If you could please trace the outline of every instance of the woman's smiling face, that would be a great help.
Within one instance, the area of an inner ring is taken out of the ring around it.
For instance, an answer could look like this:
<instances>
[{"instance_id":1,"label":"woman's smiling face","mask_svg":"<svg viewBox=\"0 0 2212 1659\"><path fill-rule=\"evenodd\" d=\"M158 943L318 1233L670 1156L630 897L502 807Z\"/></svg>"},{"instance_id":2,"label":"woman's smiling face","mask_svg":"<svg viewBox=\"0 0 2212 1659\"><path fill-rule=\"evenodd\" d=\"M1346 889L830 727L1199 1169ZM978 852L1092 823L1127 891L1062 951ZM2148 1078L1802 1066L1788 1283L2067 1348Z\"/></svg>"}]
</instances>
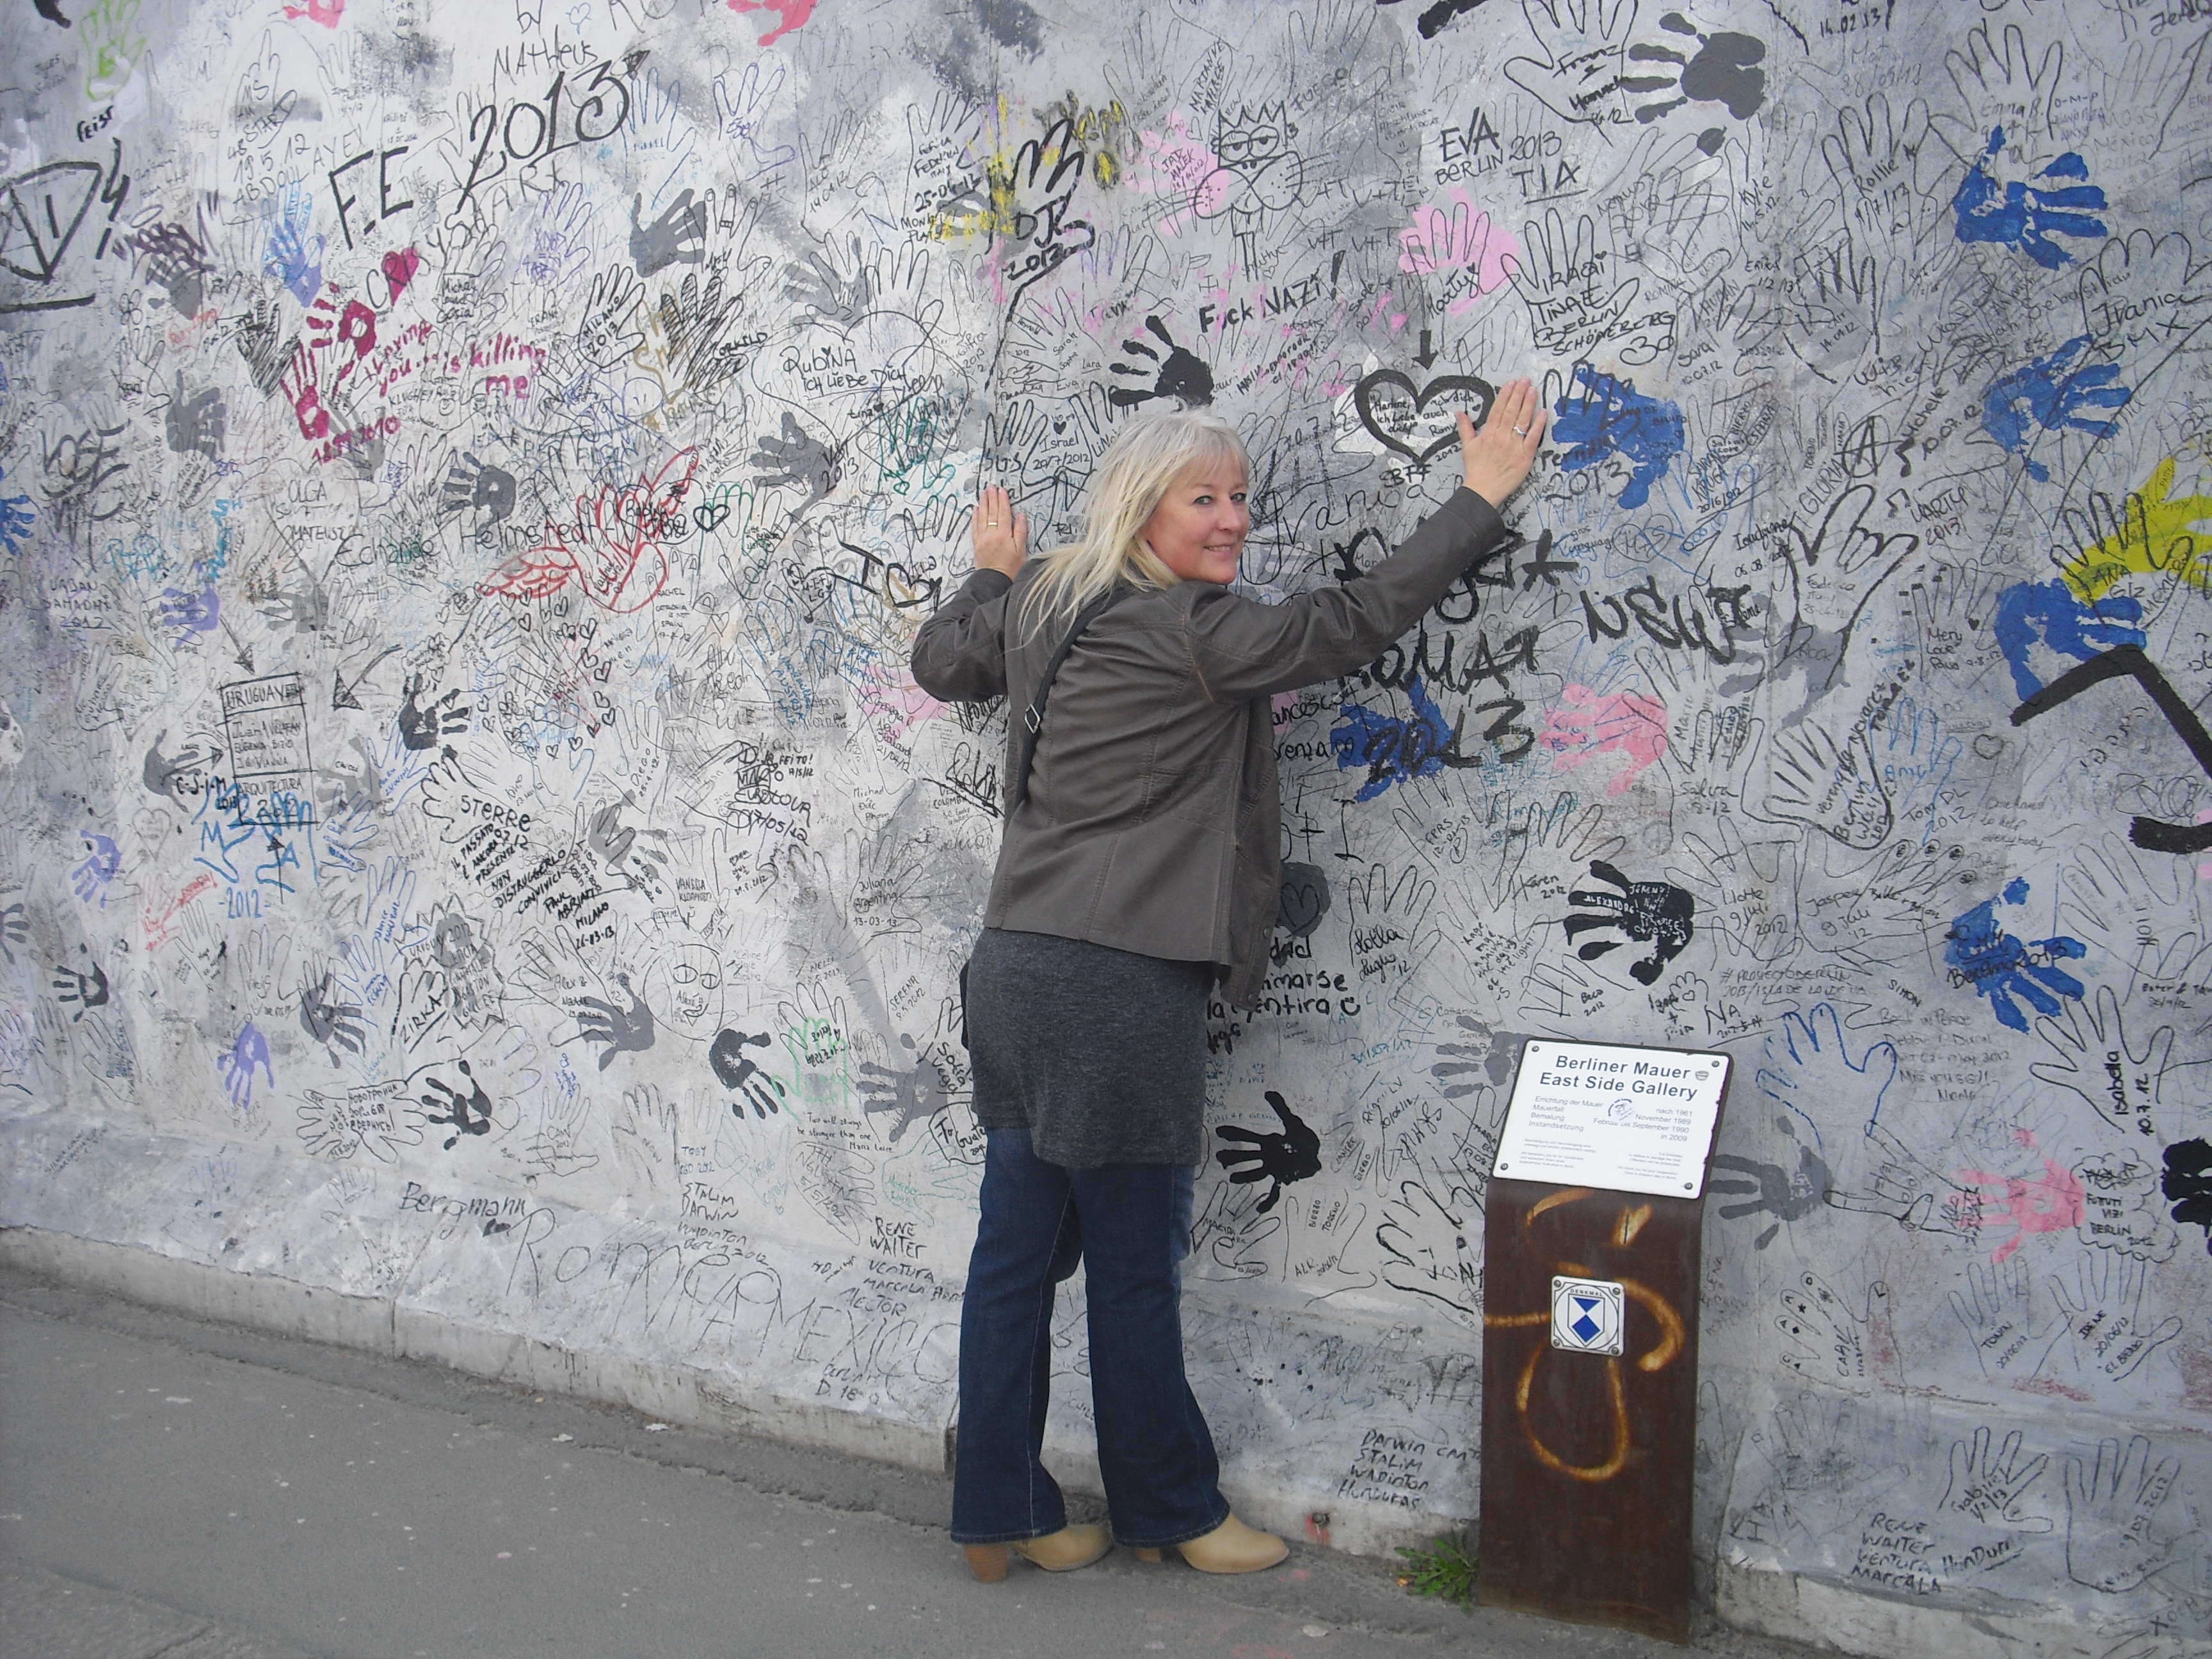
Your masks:
<instances>
[{"instance_id":1,"label":"woman's smiling face","mask_svg":"<svg viewBox=\"0 0 2212 1659\"><path fill-rule=\"evenodd\" d=\"M1182 580L1229 584L1236 579L1242 547L1250 525L1245 474L1233 461L1218 460L1206 463L1181 477L1169 489L1139 533L1164 565Z\"/></svg>"}]
</instances>

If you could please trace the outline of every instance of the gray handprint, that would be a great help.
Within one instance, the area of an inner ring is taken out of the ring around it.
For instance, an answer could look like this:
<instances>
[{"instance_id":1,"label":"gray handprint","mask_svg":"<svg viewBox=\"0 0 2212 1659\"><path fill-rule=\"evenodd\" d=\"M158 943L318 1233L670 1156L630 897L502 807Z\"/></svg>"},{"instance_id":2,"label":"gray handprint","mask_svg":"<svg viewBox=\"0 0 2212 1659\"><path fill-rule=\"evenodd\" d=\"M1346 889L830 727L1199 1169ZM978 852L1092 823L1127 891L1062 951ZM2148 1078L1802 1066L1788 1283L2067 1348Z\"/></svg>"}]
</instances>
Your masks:
<instances>
[{"instance_id":1,"label":"gray handprint","mask_svg":"<svg viewBox=\"0 0 2212 1659\"><path fill-rule=\"evenodd\" d=\"M641 1052L653 1047L657 1033L653 1012L631 986L628 974L617 975L617 982L630 1000L629 1009L623 1010L603 1000L582 998L580 1006L587 1012L578 1014L579 1032L583 1041L608 1044L599 1057L599 1069L605 1072L620 1052Z\"/></svg>"},{"instance_id":2,"label":"gray handprint","mask_svg":"<svg viewBox=\"0 0 2212 1659\"><path fill-rule=\"evenodd\" d=\"M763 481L772 486L803 484L809 493L799 511L828 496L837 482L839 465L837 452L805 430L793 414L786 411L781 418L781 437L765 434L759 438L751 461Z\"/></svg>"},{"instance_id":3,"label":"gray handprint","mask_svg":"<svg viewBox=\"0 0 2212 1659\"><path fill-rule=\"evenodd\" d=\"M930 1121L946 1103L942 1072L933 1062L916 1057L913 1036L902 1034L900 1041L912 1065L900 1069L866 1062L860 1066L858 1084L863 1114L871 1121L887 1115L892 1118L885 1131L887 1139L895 1145L912 1123Z\"/></svg>"}]
</instances>

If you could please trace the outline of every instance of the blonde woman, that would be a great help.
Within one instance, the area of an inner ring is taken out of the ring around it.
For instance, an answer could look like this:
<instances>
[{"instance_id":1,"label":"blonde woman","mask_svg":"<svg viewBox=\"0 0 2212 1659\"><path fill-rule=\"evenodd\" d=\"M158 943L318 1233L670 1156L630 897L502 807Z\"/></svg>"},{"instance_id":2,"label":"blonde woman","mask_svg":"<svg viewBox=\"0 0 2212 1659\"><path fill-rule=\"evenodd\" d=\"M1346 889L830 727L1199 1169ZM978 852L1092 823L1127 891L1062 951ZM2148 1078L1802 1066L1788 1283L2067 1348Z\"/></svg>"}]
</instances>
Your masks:
<instances>
[{"instance_id":1,"label":"blonde woman","mask_svg":"<svg viewBox=\"0 0 2212 1659\"><path fill-rule=\"evenodd\" d=\"M1001 488L983 490L971 525L975 572L919 632L911 662L916 681L940 700L1010 699L1005 830L982 933L963 979L976 1115L988 1133L979 1227L963 1299L952 1533L979 1579L1003 1578L1011 1551L1055 1571L1089 1565L1118 1540L1152 1561L1170 1547L1200 1571L1243 1573L1274 1565L1287 1547L1236 1519L1220 1492L1212 1437L1185 1379L1177 1297L1203 1129L1206 1000L1218 981L1229 1002L1250 1006L1262 981L1279 896L1279 815L1270 696L1372 662L1474 563L1510 539L1498 510L1529 471L1546 421L1528 380L1504 386L1480 431L1459 416L1463 485L1389 558L1356 579L1269 605L1231 592L1249 526L1247 456L1232 426L1195 410L1139 416L1113 441L1097 468L1083 540L1029 561L1027 523ZM1111 1528L1068 1525L1060 1489L1042 1463L1054 1287L1085 1261L1096 1431Z\"/></svg>"}]
</instances>

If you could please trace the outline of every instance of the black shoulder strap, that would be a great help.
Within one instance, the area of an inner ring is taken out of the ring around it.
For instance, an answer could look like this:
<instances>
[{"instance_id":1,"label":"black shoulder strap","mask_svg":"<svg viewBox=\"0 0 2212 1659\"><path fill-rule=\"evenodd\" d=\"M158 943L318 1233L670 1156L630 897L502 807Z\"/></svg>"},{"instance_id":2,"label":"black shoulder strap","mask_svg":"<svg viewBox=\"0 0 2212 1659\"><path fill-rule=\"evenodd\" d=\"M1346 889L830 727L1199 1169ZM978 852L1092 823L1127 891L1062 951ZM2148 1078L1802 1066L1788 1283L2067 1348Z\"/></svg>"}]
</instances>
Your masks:
<instances>
[{"instance_id":1,"label":"black shoulder strap","mask_svg":"<svg viewBox=\"0 0 2212 1659\"><path fill-rule=\"evenodd\" d=\"M1015 766L1010 797L1010 814L1027 802L1029 781L1035 751L1042 730L1048 700L1054 681L1080 635L1097 617L1133 591L1120 584L1085 606L1076 616L1070 629L1046 665L1030 702L1018 718Z\"/></svg>"}]
</instances>

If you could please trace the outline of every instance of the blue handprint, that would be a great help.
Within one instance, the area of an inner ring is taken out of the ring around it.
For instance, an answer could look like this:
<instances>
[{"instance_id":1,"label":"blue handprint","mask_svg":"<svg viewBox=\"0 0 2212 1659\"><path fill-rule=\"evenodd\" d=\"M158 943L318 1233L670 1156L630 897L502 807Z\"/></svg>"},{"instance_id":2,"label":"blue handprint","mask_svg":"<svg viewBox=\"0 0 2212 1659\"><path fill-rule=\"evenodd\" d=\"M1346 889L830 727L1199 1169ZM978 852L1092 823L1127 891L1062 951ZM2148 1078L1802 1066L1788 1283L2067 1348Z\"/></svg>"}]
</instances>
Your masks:
<instances>
[{"instance_id":1,"label":"blue handprint","mask_svg":"<svg viewBox=\"0 0 2212 1659\"><path fill-rule=\"evenodd\" d=\"M2112 384L2120 373L2118 365L2088 361L2092 337L2085 334L2064 342L2057 349L1992 381L1984 391L1983 422L1985 432L2005 450L2021 456L2026 471L2039 482L2049 482L2049 469L2027 455L2039 428L2050 431L2076 430L2100 439L2114 434L2118 422L2081 412L2097 409L2117 410L2130 403L2132 389Z\"/></svg>"},{"instance_id":2,"label":"blue handprint","mask_svg":"<svg viewBox=\"0 0 2212 1659\"><path fill-rule=\"evenodd\" d=\"M2021 583L2004 591L1997 599L1991 629L2010 667L2018 696L2024 702L2044 690L2048 681L2035 660L2039 647L2076 663L2086 662L2120 646L2146 647L2147 636L2138 629L2124 625L2142 619L2142 604L2130 597L2109 595L2091 605L2083 603L2062 578L2045 583Z\"/></svg>"},{"instance_id":3,"label":"blue handprint","mask_svg":"<svg viewBox=\"0 0 2212 1659\"><path fill-rule=\"evenodd\" d=\"M119 870L120 857L118 845L110 838L88 829L79 831L89 854L71 871L72 888L80 902L91 902L97 899L101 908L105 908L106 887Z\"/></svg>"},{"instance_id":4,"label":"blue handprint","mask_svg":"<svg viewBox=\"0 0 2212 1659\"><path fill-rule=\"evenodd\" d=\"M325 242L321 236L307 234L313 215L313 195L303 185L292 184L277 198L264 259L264 270L278 280L303 307L312 303L321 288Z\"/></svg>"},{"instance_id":5,"label":"blue handprint","mask_svg":"<svg viewBox=\"0 0 2212 1659\"><path fill-rule=\"evenodd\" d=\"M0 543L4 543L10 556L20 556L36 520L36 512L28 495L20 493L12 496L0 497Z\"/></svg>"},{"instance_id":6,"label":"blue handprint","mask_svg":"<svg viewBox=\"0 0 2212 1659\"><path fill-rule=\"evenodd\" d=\"M231 1051L217 1058L217 1068L225 1079L232 1105L242 1112L251 1109L254 1071L257 1066L265 1073L268 1083L273 1089L274 1079L270 1052L266 1038L249 1020L243 1027Z\"/></svg>"},{"instance_id":7,"label":"blue handprint","mask_svg":"<svg viewBox=\"0 0 2212 1659\"><path fill-rule=\"evenodd\" d=\"M1955 918L1946 936L1945 960L1954 985L1972 988L1978 994L1988 998L1998 1021L2024 1034L2029 1028L2027 1018L2014 998L2022 998L2039 1013L2054 1017L2062 1010L2061 996L2081 1000L2087 992L2081 981L2056 965L2059 961L2085 957L2087 946L2067 935L2027 942L2006 933L1994 912L1998 902L2014 907L2026 903L2030 888L2025 878L2014 878L1999 897L1988 900Z\"/></svg>"},{"instance_id":8,"label":"blue handprint","mask_svg":"<svg viewBox=\"0 0 2212 1659\"><path fill-rule=\"evenodd\" d=\"M1898 1049L1888 1041L1870 1042L1856 1059L1835 1006L1823 1001L1804 1013L1785 1013L1780 1030L1765 1040L1765 1060L1753 1075L1759 1091L1807 1125L1812 1146L1824 1148L1819 1120L1863 1104L1866 1123L1875 1123L1900 1066Z\"/></svg>"},{"instance_id":9,"label":"blue handprint","mask_svg":"<svg viewBox=\"0 0 2212 1659\"><path fill-rule=\"evenodd\" d=\"M220 601L216 587L211 583L197 593L174 588L164 588L159 609L162 624L172 631L174 643L181 647L195 644L198 636L212 632L220 623Z\"/></svg>"},{"instance_id":10,"label":"blue handprint","mask_svg":"<svg viewBox=\"0 0 2212 1659\"><path fill-rule=\"evenodd\" d=\"M1632 474L1619 499L1621 507L1632 509L1645 505L1651 486L1664 476L1672 459L1685 450L1686 429L1682 410L1674 403L1638 392L1632 383L1604 373L1584 362L1574 366L1574 386L1555 404L1552 437L1565 447L1559 459L1564 471L1579 471L1616 453L1631 465Z\"/></svg>"},{"instance_id":11,"label":"blue handprint","mask_svg":"<svg viewBox=\"0 0 2212 1659\"><path fill-rule=\"evenodd\" d=\"M2047 270L2055 270L2075 256L2049 237L2051 232L2072 237L2106 237L2108 228L2090 211L2106 209L2104 191L2087 183L2087 166L2078 154L2069 151L2033 175L2033 179L2081 181L2046 185L2014 179L2000 185L1991 171L1991 162L2005 148L2004 129L1994 128L1983 156L1964 177L1952 202L1960 241L1990 242L2019 248Z\"/></svg>"}]
</instances>

